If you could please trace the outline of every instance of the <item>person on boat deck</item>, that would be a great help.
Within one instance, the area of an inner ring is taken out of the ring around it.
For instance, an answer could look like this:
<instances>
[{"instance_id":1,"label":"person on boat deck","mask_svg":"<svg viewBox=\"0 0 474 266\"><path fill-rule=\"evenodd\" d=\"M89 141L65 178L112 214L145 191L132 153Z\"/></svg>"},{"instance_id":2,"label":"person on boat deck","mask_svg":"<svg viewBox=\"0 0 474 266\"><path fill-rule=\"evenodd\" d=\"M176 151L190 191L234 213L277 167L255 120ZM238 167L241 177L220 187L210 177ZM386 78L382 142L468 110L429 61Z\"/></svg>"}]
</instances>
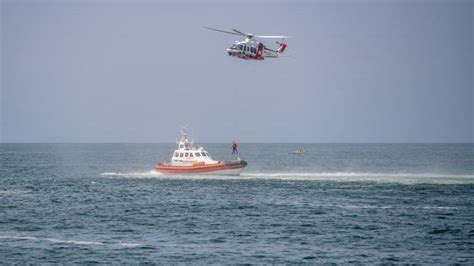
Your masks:
<instances>
[{"instance_id":1,"label":"person on boat deck","mask_svg":"<svg viewBox=\"0 0 474 266\"><path fill-rule=\"evenodd\" d=\"M232 155L237 154L238 154L237 145L236 141L234 140L233 139L232 146Z\"/></svg>"}]
</instances>

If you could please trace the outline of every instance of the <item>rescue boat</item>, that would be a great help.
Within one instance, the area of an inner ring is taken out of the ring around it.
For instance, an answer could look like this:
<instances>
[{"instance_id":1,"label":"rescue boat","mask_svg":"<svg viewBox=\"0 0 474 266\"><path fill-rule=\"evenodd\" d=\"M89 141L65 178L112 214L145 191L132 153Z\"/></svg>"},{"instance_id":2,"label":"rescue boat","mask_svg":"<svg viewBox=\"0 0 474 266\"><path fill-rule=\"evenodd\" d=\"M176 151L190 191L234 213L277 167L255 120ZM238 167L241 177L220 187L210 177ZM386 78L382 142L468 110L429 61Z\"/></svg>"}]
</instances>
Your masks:
<instances>
[{"instance_id":1,"label":"rescue boat","mask_svg":"<svg viewBox=\"0 0 474 266\"><path fill-rule=\"evenodd\" d=\"M211 156L203 147L194 147L193 142L188 139L186 128L182 127L181 130L181 137L179 141L177 141L178 148L174 152L169 163L162 162L157 164L154 168L159 172L165 174L186 174L209 175L239 175L247 165L247 162L238 158L234 161L215 161Z\"/></svg>"}]
</instances>

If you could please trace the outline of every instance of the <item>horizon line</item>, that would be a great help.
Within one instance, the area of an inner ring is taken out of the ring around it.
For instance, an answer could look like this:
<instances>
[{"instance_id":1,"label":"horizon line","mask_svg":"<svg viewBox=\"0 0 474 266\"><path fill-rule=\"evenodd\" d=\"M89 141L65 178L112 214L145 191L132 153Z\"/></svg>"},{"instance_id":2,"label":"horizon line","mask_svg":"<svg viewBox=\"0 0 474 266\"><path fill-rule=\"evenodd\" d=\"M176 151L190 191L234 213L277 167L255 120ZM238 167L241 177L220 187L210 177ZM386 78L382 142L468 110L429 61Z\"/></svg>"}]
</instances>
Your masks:
<instances>
[{"instance_id":1,"label":"horizon line","mask_svg":"<svg viewBox=\"0 0 474 266\"><path fill-rule=\"evenodd\" d=\"M451 142L237 142L243 144L474 144L474 142L456 142ZM0 142L0 144L177 144L174 142ZM197 142L204 144L227 144L232 142Z\"/></svg>"}]
</instances>

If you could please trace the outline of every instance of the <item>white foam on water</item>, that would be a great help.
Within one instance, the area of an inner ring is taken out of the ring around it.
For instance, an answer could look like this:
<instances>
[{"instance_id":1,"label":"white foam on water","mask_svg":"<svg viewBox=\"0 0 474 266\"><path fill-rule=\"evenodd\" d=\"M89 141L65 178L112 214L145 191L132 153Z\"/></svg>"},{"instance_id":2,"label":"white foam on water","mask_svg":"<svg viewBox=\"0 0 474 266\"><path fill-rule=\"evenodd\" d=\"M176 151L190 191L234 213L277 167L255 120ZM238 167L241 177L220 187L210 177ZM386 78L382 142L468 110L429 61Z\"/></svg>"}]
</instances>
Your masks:
<instances>
[{"instance_id":1,"label":"white foam on water","mask_svg":"<svg viewBox=\"0 0 474 266\"><path fill-rule=\"evenodd\" d=\"M456 210L460 208L458 207L452 207L436 206L419 206L417 207L413 207L411 208L420 209L431 209L448 210Z\"/></svg>"},{"instance_id":2,"label":"white foam on water","mask_svg":"<svg viewBox=\"0 0 474 266\"><path fill-rule=\"evenodd\" d=\"M392 206L386 206L368 205L332 205L328 207L335 207L343 209L388 209L395 208Z\"/></svg>"},{"instance_id":3,"label":"white foam on water","mask_svg":"<svg viewBox=\"0 0 474 266\"><path fill-rule=\"evenodd\" d=\"M109 172L101 173L100 176L105 177L115 178L119 177L126 178L154 178L162 176L162 174L156 171L152 170L153 171L141 172L128 172L124 173L120 172Z\"/></svg>"},{"instance_id":4,"label":"white foam on water","mask_svg":"<svg viewBox=\"0 0 474 266\"><path fill-rule=\"evenodd\" d=\"M45 241L53 243L65 244L82 245L110 245L115 246L115 245L127 247L133 247L142 246L142 244L132 243L126 243L122 242L118 243L110 243L94 241L71 240L70 240L51 238L41 238L30 236L19 236L3 235L5 236L0 235L0 239L21 240L43 241Z\"/></svg>"},{"instance_id":5,"label":"white foam on water","mask_svg":"<svg viewBox=\"0 0 474 266\"><path fill-rule=\"evenodd\" d=\"M105 244L101 242L89 241L82 241L70 240L66 240L51 238L43 238L45 239L40 239L42 240L49 241L53 243L62 243L69 244L86 245L103 245Z\"/></svg>"},{"instance_id":6,"label":"white foam on water","mask_svg":"<svg viewBox=\"0 0 474 266\"><path fill-rule=\"evenodd\" d=\"M135 247L142 246L142 244L126 243L120 243L117 245L128 247Z\"/></svg>"},{"instance_id":7,"label":"white foam on water","mask_svg":"<svg viewBox=\"0 0 474 266\"><path fill-rule=\"evenodd\" d=\"M14 189L10 190L0 190L0 195L22 195L30 193L32 191L27 190L23 190Z\"/></svg>"},{"instance_id":8,"label":"white foam on water","mask_svg":"<svg viewBox=\"0 0 474 266\"><path fill-rule=\"evenodd\" d=\"M322 172L300 173L283 172L281 173L244 173L243 175L249 176L262 177L403 177L424 178L428 177L433 178L461 178L474 179L474 175L453 175L445 174L423 173L381 173L359 172Z\"/></svg>"},{"instance_id":9,"label":"white foam on water","mask_svg":"<svg viewBox=\"0 0 474 266\"><path fill-rule=\"evenodd\" d=\"M302 173L286 173L244 173L243 176L265 179L296 180L309 181L324 181L347 182L361 182L366 181L388 183L399 183L410 184L421 183L444 184L459 184L474 183L474 175L445 174L427 173L380 173L358 172L324 172Z\"/></svg>"},{"instance_id":10,"label":"white foam on water","mask_svg":"<svg viewBox=\"0 0 474 266\"><path fill-rule=\"evenodd\" d=\"M402 206L382 205L383 206L377 205L322 205L322 207L334 207L344 209L401 209L399 208L406 209L418 209L437 210L457 210L460 208L458 207L436 206Z\"/></svg>"},{"instance_id":11,"label":"white foam on water","mask_svg":"<svg viewBox=\"0 0 474 266\"><path fill-rule=\"evenodd\" d=\"M381 173L359 172L268 172L244 172L239 176L211 175L165 175L155 171L149 171L145 172L108 172L99 174L104 177L115 178L136 178L141 179L146 178L169 179L198 180L254 180L252 179L271 180L300 181L323 181L346 182L360 182L367 181L374 182L393 183L416 184L421 183L444 184L474 184L474 175L426 173Z\"/></svg>"}]
</instances>

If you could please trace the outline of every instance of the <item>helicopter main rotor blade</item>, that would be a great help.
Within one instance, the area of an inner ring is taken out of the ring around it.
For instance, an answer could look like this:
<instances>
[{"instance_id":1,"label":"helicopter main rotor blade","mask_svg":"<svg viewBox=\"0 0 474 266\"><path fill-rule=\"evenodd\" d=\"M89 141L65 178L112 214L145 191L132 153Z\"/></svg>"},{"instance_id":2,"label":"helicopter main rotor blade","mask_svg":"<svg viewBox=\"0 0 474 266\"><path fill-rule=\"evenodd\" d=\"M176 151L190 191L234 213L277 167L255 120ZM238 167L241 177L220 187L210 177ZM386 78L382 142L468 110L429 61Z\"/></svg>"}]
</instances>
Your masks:
<instances>
[{"instance_id":1,"label":"helicopter main rotor blade","mask_svg":"<svg viewBox=\"0 0 474 266\"><path fill-rule=\"evenodd\" d=\"M246 34L236 29L232 29L234 32L227 31L209 27L204 26L204 28L211 30L225 33L234 35L243 36L250 38L254 37L263 38L269 38L280 39L289 38L289 36L277 35L259 35L249 34L251 33Z\"/></svg>"},{"instance_id":2,"label":"helicopter main rotor blade","mask_svg":"<svg viewBox=\"0 0 474 266\"><path fill-rule=\"evenodd\" d=\"M259 35L255 35L255 37L262 38L284 38L282 39L287 38L289 38L289 36L280 36L276 35L272 36Z\"/></svg>"},{"instance_id":3,"label":"helicopter main rotor blade","mask_svg":"<svg viewBox=\"0 0 474 266\"><path fill-rule=\"evenodd\" d=\"M239 36L242 34L239 34L232 32L222 30L213 28L207 27L204 26L204 28L211 30L225 33L235 35L239 35Z\"/></svg>"},{"instance_id":4,"label":"helicopter main rotor blade","mask_svg":"<svg viewBox=\"0 0 474 266\"><path fill-rule=\"evenodd\" d=\"M248 35L236 29L232 29L233 31L243 36L247 36Z\"/></svg>"}]
</instances>

